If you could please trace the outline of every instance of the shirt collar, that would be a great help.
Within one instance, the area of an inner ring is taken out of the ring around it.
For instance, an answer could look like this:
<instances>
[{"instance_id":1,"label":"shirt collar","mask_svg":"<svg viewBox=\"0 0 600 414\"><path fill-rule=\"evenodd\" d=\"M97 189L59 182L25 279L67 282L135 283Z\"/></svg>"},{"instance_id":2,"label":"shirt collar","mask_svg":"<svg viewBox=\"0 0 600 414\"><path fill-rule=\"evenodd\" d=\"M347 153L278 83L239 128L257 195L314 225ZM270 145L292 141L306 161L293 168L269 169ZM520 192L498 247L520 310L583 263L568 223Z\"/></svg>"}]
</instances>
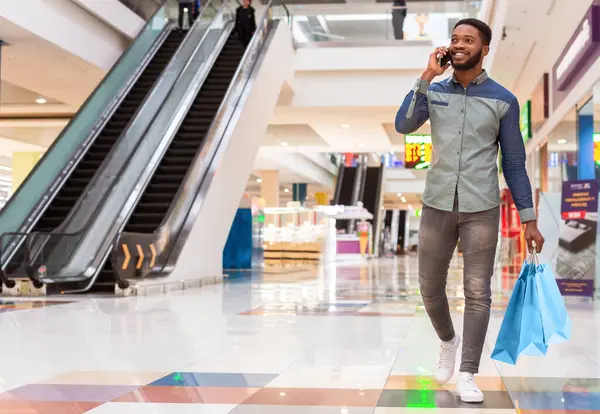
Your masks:
<instances>
[{"instance_id":1,"label":"shirt collar","mask_svg":"<svg viewBox=\"0 0 600 414\"><path fill-rule=\"evenodd\" d=\"M479 85L486 81L489 77L486 71L484 69L481 74L476 77L472 82L474 84ZM452 81L456 83L460 83L459 82L453 72L452 79Z\"/></svg>"}]
</instances>

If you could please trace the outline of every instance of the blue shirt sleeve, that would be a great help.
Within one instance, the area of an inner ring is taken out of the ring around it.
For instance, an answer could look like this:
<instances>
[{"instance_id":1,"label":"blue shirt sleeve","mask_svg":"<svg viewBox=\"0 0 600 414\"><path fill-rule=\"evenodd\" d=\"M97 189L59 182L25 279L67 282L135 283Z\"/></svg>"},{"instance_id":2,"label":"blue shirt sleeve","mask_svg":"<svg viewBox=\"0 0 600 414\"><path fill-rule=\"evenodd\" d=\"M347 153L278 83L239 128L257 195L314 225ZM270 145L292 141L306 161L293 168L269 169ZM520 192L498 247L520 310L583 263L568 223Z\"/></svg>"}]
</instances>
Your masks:
<instances>
[{"instance_id":1,"label":"blue shirt sleeve","mask_svg":"<svg viewBox=\"0 0 600 414\"><path fill-rule=\"evenodd\" d=\"M518 211L522 224L531 221L536 220L535 212L533 206L531 185L526 170L526 153L522 135L520 129L520 110L518 102L515 98L511 103L508 110L501 120L500 124L499 141L502 157L502 168L505 179Z\"/></svg>"},{"instance_id":2,"label":"blue shirt sleeve","mask_svg":"<svg viewBox=\"0 0 600 414\"><path fill-rule=\"evenodd\" d=\"M396 132L404 134L409 134L414 132L424 124L429 118L429 114L427 98L427 92L429 88L429 83L423 80L419 79L416 83L414 88L405 98L396 115L395 124Z\"/></svg>"}]
</instances>

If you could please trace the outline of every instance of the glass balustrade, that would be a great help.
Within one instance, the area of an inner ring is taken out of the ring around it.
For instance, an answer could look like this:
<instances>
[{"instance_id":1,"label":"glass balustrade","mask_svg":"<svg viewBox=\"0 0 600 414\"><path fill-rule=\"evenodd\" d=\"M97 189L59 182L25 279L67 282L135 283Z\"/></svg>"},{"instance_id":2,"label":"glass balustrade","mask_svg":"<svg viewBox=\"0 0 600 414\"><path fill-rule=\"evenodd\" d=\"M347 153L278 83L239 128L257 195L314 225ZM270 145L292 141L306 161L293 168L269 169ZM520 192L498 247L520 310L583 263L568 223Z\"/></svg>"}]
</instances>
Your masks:
<instances>
[{"instance_id":1,"label":"glass balustrade","mask_svg":"<svg viewBox=\"0 0 600 414\"><path fill-rule=\"evenodd\" d=\"M362 45L367 44L394 44L398 41L427 41L437 45L448 44L454 25L461 19L468 17L477 17L480 7L480 1L409 1L406 9L396 8L390 3L359 3L340 5L327 4L300 6L301 5L289 6L293 16L293 31L295 42L299 47L327 43L342 43Z\"/></svg>"}]
</instances>

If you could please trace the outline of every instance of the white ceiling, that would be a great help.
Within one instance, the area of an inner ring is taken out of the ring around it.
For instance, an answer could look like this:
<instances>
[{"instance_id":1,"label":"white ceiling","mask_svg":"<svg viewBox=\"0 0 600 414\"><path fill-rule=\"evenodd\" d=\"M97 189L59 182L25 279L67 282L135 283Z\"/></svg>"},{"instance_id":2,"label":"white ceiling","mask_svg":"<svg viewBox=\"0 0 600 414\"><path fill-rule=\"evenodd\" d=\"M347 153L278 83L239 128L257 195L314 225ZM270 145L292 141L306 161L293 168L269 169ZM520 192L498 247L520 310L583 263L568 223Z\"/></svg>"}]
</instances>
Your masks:
<instances>
[{"instance_id":1,"label":"white ceiling","mask_svg":"<svg viewBox=\"0 0 600 414\"><path fill-rule=\"evenodd\" d=\"M78 106L85 100L104 76L105 71L92 65L5 19L0 17L0 38L9 44L2 48L2 80L32 93L55 101ZM17 100L21 100L21 93L17 93Z\"/></svg>"},{"instance_id":2,"label":"white ceiling","mask_svg":"<svg viewBox=\"0 0 600 414\"><path fill-rule=\"evenodd\" d=\"M8 22L0 21L0 37L13 44L4 50L2 81L4 102L24 110L40 112L62 106L73 112L89 94L105 73L94 67ZM343 152L382 152L393 151L401 154L404 150L403 137L395 132L392 124L397 107L296 107L282 104L276 108L263 145L281 153L302 151L306 153ZM592 0L495 0L509 2L506 18L506 39L500 42L491 72L494 78L516 93L520 99L527 99L542 76L552 65ZM48 146L61 129L60 125L23 124L19 127L0 123L0 156L9 154L14 150L39 150ZM306 15L324 14L372 12L376 10L389 11L390 4L359 3L352 5L325 5L296 7L296 12ZM279 164L271 156L258 158L254 168L258 170L281 169L282 173L281 181L287 183L312 181ZM462 2L424 2L417 7L462 7ZM65 105L42 106L31 103L38 95ZM425 124L419 133L429 133L429 125ZM406 91L398 91L399 99Z\"/></svg>"},{"instance_id":3,"label":"white ceiling","mask_svg":"<svg viewBox=\"0 0 600 414\"><path fill-rule=\"evenodd\" d=\"M501 41L497 49L491 73L494 79L515 93L522 102L528 99L545 72L549 72L586 12L594 0L503 0L508 2L508 8L505 18L506 38ZM494 33L495 36L502 36L502 33Z\"/></svg>"}]
</instances>

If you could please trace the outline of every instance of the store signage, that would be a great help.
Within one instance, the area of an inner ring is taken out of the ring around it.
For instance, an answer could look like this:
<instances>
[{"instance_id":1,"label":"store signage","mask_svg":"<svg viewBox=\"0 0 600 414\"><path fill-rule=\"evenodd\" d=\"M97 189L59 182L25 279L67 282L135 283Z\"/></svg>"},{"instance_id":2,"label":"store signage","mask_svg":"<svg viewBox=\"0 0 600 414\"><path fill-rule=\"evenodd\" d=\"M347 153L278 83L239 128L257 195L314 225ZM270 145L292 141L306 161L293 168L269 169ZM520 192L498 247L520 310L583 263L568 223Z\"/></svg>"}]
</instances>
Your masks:
<instances>
[{"instance_id":1,"label":"store signage","mask_svg":"<svg viewBox=\"0 0 600 414\"><path fill-rule=\"evenodd\" d=\"M555 109L578 78L581 78L591 66L595 59L600 57L600 6L596 3L590 7L554 66L552 74L553 78L553 87L555 92L553 105Z\"/></svg>"},{"instance_id":2,"label":"store signage","mask_svg":"<svg viewBox=\"0 0 600 414\"><path fill-rule=\"evenodd\" d=\"M531 117L531 101L529 100L521 107L520 116L520 128L524 143L525 142L532 138Z\"/></svg>"},{"instance_id":3,"label":"store signage","mask_svg":"<svg viewBox=\"0 0 600 414\"><path fill-rule=\"evenodd\" d=\"M405 168L410 169L427 169L431 161L432 143L431 135L419 134L410 134L405 136Z\"/></svg>"},{"instance_id":4,"label":"store signage","mask_svg":"<svg viewBox=\"0 0 600 414\"><path fill-rule=\"evenodd\" d=\"M549 238L558 238L557 250L551 255L554 259L553 268L556 268L557 283L562 294L570 296L593 296L594 290L596 247L596 237L598 202L598 181L594 179L563 182L561 198L561 217L563 221L558 227L558 234L551 232L545 236Z\"/></svg>"},{"instance_id":5,"label":"store signage","mask_svg":"<svg viewBox=\"0 0 600 414\"><path fill-rule=\"evenodd\" d=\"M579 180L577 181L569 181L563 182L562 193L561 214L562 220L585 219L588 213L598 213L598 182L595 180Z\"/></svg>"}]
</instances>

